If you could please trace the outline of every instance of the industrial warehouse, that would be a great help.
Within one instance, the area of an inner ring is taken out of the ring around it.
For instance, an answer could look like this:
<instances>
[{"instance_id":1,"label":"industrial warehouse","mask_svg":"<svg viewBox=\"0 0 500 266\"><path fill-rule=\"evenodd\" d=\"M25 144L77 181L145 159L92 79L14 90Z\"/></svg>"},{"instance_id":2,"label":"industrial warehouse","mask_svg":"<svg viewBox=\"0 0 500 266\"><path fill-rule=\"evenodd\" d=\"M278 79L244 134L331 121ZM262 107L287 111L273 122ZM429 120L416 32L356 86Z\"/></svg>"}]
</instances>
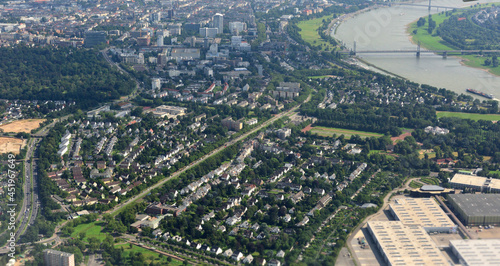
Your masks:
<instances>
[{"instance_id":1,"label":"industrial warehouse","mask_svg":"<svg viewBox=\"0 0 500 266\"><path fill-rule=\"evenodd\" d=\"M495 225L500 224L500 194L451 194L447 196L450 204L455 213L457 213L459 218L463 221L464 225L471 226L484 225Z\"/></svg>"},{"instance_id":2,"label":"industrial warehouse","mask_svg":"<svg viewBox=\"0 0 500 266\"><path fill-rule=\"evenodd\" d=\"M456 173L450 182L451 187L457 189L467 190L471 192L494 193L500 193L500 179L495 179L484 177L469 175L460 174Z\"/></svg>"},{"instance_id":3,"label":"industrial warehouse","mask_svg":"<svg viewBox=\"0 0 500 266\"><path fill-rule=\"evenodd\" d=\"M458 257L460 264L465 265L500 265L500 239L494 239L472 240L468 239L466 240L450 240L450 246L454 254Z\"/></svg>"},{"instance_id":4,"label":"industrial warehouse","mask_svg":"<svg viewBox=\"0 0 500 266\"><path fill-rule=\"evenodd\" d=\"M423 227L415 225L405 225L400 221L374 221L368 223L368 231L375 240L380 251L388 265L449 265L447 260L436 245Z\"/></svg>"},{"instance_id":5,"label":"industrial warehouse","mask_svg":"<svg viewBox=\"0 0 500 266\"><path fill-rule=\"evenodd\" d=\"M400 221L405 225L420 225L428 232L456 233L457 227L445 213L433 198L406 198L402 199L397 199L388 206L395 219Z\"/></svg>"}]
</instances>

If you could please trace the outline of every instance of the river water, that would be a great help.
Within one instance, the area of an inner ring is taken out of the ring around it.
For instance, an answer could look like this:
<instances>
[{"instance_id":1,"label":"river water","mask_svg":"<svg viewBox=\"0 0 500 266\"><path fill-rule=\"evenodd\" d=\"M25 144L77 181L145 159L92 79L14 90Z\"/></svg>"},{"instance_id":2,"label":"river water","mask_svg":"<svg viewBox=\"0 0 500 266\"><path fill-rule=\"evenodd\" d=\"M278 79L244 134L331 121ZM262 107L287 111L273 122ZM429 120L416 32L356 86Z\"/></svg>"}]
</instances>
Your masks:
<instances>
[{"instance_id":1,"label":"river water","mask_svg":"<svg viewBox=\"0 0 500 266\"><path fill-rule=\"evenodd\" d=\"M444 58L439 55L423 53L418 59L414 53L408 54L358 54L363 60L375 66L418 83L426 84L440 88L445 88L460 94L465 92L465 88L472 88L489 94L493 94L496 98L500 98L500 78L481 70L461 65L459 58L453 57ZM345 20L339 25L333 36L344 43L348 48L352 49L355 41L357 51L368 50L416 50L418 46L411 42L406 30L407 25L421 17L429 14L428 7L402 6L393 6L374 9ZM460 0L433 0L431 4L449 7L462 7L471 5L471 3L465 3ZM432 8L430 13L444 12L444 8ZM428 2L418 2L414 4L428 4ZM483 0L478 3L484 3L489 2ZM372 66L368 68L375 70Z\"/></svg>"}]
</instances>

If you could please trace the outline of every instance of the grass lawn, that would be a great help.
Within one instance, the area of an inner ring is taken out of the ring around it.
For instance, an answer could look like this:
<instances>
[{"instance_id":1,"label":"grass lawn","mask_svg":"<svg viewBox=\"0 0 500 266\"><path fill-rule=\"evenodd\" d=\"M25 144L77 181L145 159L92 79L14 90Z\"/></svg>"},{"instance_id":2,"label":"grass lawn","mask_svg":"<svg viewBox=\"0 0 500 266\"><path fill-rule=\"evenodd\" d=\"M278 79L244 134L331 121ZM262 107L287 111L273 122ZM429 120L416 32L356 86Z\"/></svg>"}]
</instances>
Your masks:
<instances>
[{"instance_id":1,"label":"grass lawn","mask_svg":"<svg viewBox=\"0 0 500 266\"><path fill-rule=\"evenodd\" d=\"M427 154L429 159L435 158L436 157L436 153L431 150L420 150L419 153L419 158L421 159L425 158L425 154Z\"/></svg>"},{"instance_id":2,"label":"grass lawn","mask_svg":"<svg viewBox=\"0 0 500 266\"><path fill-rule=\"evenodd\" d=\"M432 34L429 34L427 30L428 26L428 17L426 17L426 23L424 26L418 27L416 21L410 24L408 28L408 32L412 34L412 41L417 44L419 41L422 47L431 50L453 50L454 48L450 46L446 45L446 43L438 36L433 35L436 30L434 30ZM446 18L445 15L436 14L431 17L436 21L437 26L442 23L442 21ZM418 30L416 34L413 34L414 30Z\"/></svg>"},{"instance_id":3,"label":"grass lawn","mask_svg":"<svg viewBox=\"0 0 500 266\"><path fill-rule=\"evenodd\" d=\"M444 14L439 13L432 15L432 19L436 22L436 27L430 35L427 30L428 26L428 17L425 15L426 23L424 26L418 27L416 21L412 23L408 26L408 31L412 36L412 41L416 43L420 42L421 46L427 49L432 50L455 50L459 49L445 42L441 37L437 35L436 31L440 24L445 20L449 18ZM491 67L483 65L486 57L482 57L477 55L458 55L459 57L464 59L463 63L468 66L476 68L488 70L492 74L500 76L500 66L496 67ZM480 9L481 8L486 8L487 6L491 6L491 4L481 5ZM453 14L460 14L464 12L458 11ZM416 34L412 33L416 30Z\"/></svg>"},{"instance_id":4,"label":"grass lawn","mask_svg":"<svg viewBox=\"0 0 500 266\"><path fill-rule=\"evenodd\" d=\"M332 136L335 134L340 135L344 135L346 139L348 139L353 135L358 135L361 137L380 137L384 135L382 134L372 132L368 132L360 131L345 129L336 128L320 127L314 127L309 131L313 134L316 134L320 136Z\"/></svg>"},{"instance_id":5,"label":"grass lawn","mask_svg":"<svg viewBox=\"0 0 500 266\"><path fill-rule=\"evenodd\" d=\"M307 42L314 46L321 46L322 50L331 50L335 47L329 43L321 38L317 31L318 28L321 27L323 19L327 19L332 17L332 15L328 15L326 16L309 20L301 21L296 25L301 29L300 34L302 39Z\"/></svg>"},{"instance_id":6,"label":"grass lawn","mask_svg":"<svg viewBox=\"0 0 500 266\"><path fill-rule=\"evenodd\" d=\"M127 257L129 256L130 252L134 252L144 254L146 261L148 264L152 262L157 263L161 263L161 265L182 265L182 262L174 259L170 262L167 261L167 256L163 256L163 258L160 258L160 254L144 248L136 246L137 245L132 245L132 249L128 243L123 244L117 244L116 243L115 248L119 248L123 247L124 249L123 254Z\"/></svg>"},{"instance_id":7,"label":"grass lawn","mask_svg":"<svg viewBox=\"0 0 500 266\"><path fill-rule=\"evenodd\" d=\"M101 221L97 221L92 223L86 224L81 224L77 226L76 226L74 231L71 235L71 237L76 238L77 238L80 232L85 232L86 235L83 241L88 241L86 240L90 237L95 237L102 241L105 239L107 233L101 232L103 228L102 226L102 222Z\"/></svg>"},{"instance_id":8,"label":"grass lawn","mask_svg":"<svg viewBox=\"0 0 500 266\"><path fill-rule=\"evenodd\" d=\"M472 113L452 112L441 111L437 112L437 118L446 117L456 117L464 119L479 120L497 121L500 120L500 114L480 114Z\"/></svg>"}]
</instances>

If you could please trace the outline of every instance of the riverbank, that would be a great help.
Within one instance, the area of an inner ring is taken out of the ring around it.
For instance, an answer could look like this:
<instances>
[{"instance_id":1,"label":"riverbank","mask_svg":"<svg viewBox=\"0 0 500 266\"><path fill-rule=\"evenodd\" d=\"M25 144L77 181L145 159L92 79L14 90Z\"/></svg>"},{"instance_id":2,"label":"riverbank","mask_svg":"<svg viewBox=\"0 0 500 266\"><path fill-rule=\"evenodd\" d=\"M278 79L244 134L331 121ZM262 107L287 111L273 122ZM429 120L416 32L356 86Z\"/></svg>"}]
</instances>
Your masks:
<instances>
[{"instance_id":1,"label":"riverbank","mask_svg":"<svg viewBox=\"0 0 500 266\"><path fill-rule=\"evenodd\" d=\"M391 76L400 78L405 80L409 80L408 79L402 76L398 75L394 73L379 67L375 65L368 62L362 58L358 57L356 57L356 59L366 65L376 69L382 72Z\"/></svg>"},{"instance_id":2,"label":"riverbank","mask_svg":"<svg viewBox=\"0 0 500 266\"><path fill-rule=\"evenodd\" d=\"M421 48L424 48L428 50L461 50L445 42L441 37L437 35L437 29L442 22L449 18L445 13L432 14L432 20L436 22L436 28L430 33L427 32L428 17L422 17L426 19L426 25L419 27L417 25L418 18L406 26L406 31L409 41L415 45L420 44ZM481 55L449 55L458 58L461 65L478 69L495 76L500 77L500 66L496 67L491 67L484 65L484 61L488 58ZM479 9L490 6L491 4L482 5ZM460 14L463 12L456 12L453 14Z\"/></svg>"}]
</instances>

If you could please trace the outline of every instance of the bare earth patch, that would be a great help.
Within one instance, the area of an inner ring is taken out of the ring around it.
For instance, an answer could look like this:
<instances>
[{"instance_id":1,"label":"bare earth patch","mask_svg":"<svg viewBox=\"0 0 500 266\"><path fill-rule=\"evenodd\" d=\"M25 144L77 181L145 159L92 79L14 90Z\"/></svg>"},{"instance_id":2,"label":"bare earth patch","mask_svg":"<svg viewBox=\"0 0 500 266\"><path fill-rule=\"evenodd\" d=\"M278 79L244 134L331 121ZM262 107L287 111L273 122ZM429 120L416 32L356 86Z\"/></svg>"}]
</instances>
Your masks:
<instances>
[{"instance_id":1,"label":"bare earth patch","mask_svg":"<svg viewBox=\"0 0 500 266\"><path fill-rule=\"evenodd\" d=\"M11 123L3 125L0 126L0 130L7 133L8 132L18 133L21 132L30 133L33 129L37 129L40 125L42 123L46 120L44 119L24 119L26 120L21 120L15 121Z\"/></svg>"},{"instance_id":2,"label":"bare earth patch","mask_svg":"<svg viewBox=\"0 0 500 266\"><path fill-rule=\"evenodd\" d=\"M19 154L21 149L25 144L26 146L26 140L18 139L19 138L4 137L0 137L0 154L7 153Z\"/></svg>"}]
</instances>

